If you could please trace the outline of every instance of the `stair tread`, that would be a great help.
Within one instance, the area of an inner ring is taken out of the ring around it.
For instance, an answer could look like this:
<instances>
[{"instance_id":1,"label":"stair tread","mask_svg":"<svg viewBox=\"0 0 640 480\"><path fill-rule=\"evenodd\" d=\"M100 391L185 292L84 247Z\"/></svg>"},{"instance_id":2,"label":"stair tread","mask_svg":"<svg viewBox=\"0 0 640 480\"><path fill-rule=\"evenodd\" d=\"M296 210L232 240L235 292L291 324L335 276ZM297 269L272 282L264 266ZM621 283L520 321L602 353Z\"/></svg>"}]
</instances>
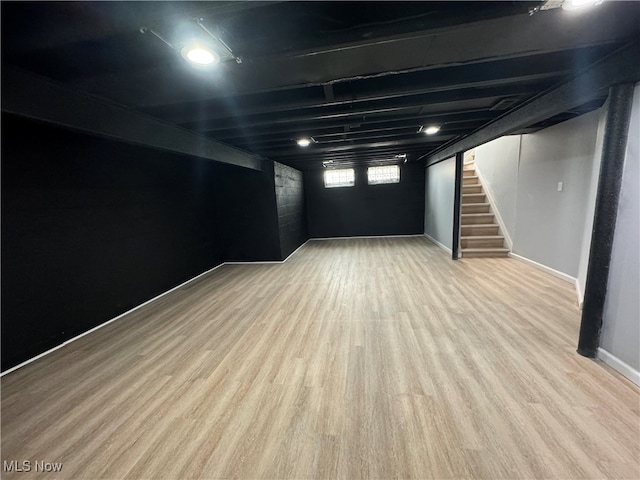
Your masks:
<instances>
[{"instance_id":1,"label":"stair tread","mask_svg":"<svg viewBox=\"0 0 640 480\"><path fill-rule=\"evenodd\" d=\"M491 216L495 215L492 213L488 213L463 213L460 215L465 216L474 217L491 215Z\"/></svg>"},{"instance_id":2,"label":"stair tread","mask_svg":"<svg viewBox=\"0 0 640 480\"><path fill-rule=\"evenodd\" d=\"M461 240L467 240L471 239L476 240L495 240L499 239L504 240L504 236L500 235L478 235L476 236L460 236Z\"/></svg>"},{"instance_id":3,"label":"stair tread","mask_svg":"<svg viewBox=\"0 0 640 480\"><path fill-rule=\"evenodd\" d=\"M461 226L466 228L471 227L475 228L490 227L498 227L498 224L492 223L494 224L469 224L461 225Z\"/></svg>"},{"instance_id":4,"label":"stair tread","mask_svg":"<svg viewBox=\"0 0 640 480\"><path fill-rule=\"evenodd\" d=\"M461 248L462 252L476 253L493 252L509 252L509 249L505 247L476 247L472 248Z\"/></svg>"}]
</instances>

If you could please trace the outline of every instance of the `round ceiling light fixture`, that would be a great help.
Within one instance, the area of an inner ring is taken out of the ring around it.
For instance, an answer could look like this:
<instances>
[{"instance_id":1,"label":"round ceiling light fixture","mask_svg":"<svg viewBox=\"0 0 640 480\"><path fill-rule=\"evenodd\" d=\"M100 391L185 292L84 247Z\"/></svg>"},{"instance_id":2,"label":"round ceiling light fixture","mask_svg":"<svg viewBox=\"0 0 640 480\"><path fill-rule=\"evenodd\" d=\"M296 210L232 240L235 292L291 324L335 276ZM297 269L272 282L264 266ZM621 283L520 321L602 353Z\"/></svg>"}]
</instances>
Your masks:
<instances>
[{"instance_id":1,"label":"round ceiling light fixture","mask_svg":"<svg viewBox=\"0 0 640 480\"><path fill-rule=\"evenodd\" d=\"M301 138L296 141L298 145L299 146L303 147L307 147L311 144L312 140L308 138Z\"/></svg>"},{"instance_id":2,"label":"round ceiling light fixture","mask_svg":"<svg viewBox=\"0 0 640 480\"><path fill-rule=\"evenodd\" d=\"M200 66L208 66L217 64L220 60L219 55L215 52L204 46L197 44L193 44L185 47L181 50L181 53L184 58L193 64Z\"/></svg>"},{"instance_id":3,"label":"round ceiling light fixture","mask_svg":"<svg viewBox=\"0 0 640 480\"><path fill-rule=\"evenodd\" d=\"M440 128L441 127L433 125L435 126L430 126L424 129L425 134L432 135L440 131Z\"/></svg>"},{"instance_id":4,"label":"round ceiling light fixture","mask_svg":"<svg viewBox=\"0 0 640 480\"><path fill-rule=\"evenodd\" d=\"M584 9L601 4L605 0L564 0L562 4L562 10L575 10Z\"/></svg>"}]
</instances>

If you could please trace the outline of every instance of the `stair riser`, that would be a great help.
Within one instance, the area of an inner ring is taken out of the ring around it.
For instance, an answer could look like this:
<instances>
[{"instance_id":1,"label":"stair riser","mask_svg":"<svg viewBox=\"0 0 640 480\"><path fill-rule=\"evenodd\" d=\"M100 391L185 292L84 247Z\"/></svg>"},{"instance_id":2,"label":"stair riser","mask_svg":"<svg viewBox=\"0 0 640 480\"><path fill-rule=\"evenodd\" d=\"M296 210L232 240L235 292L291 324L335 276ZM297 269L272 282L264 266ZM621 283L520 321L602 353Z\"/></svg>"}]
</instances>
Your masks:
<instances>
[{"instance_id":1,"label":"stair riser","mask_svg":"<svg viewBox=\"0 0 640 480\"><path fill-rule=\"evenodd\" d=\"M484 203L486 202L486 195L482 194L473 194L469 195L463 195L462 198L462 204Z\"/></svg>"},{"instance_id":2,"label":"stair riser","mask_svg":"<svg viewBox=\"0 0 640 480\"><path fill-rule=\"evenodd\" d=\"M490 207L491 206L487 205L486 205L464 204L466 205L462 205L462 214L485 213L489 213L490 211Z\"/></svg>"},{"instance_id":3,"label":"stair riser","mask_svg":"<svg viewBox=\"0 0 640 480\"><path fill-rule=\"evenodd\" d=\"M464 185L463 188L463 194L476 194L483 193L481 185Z\"/></svg>"},{"instance_id":4,"label":"stair riser","mask_svg":"<svg viewBox=\"0 0 640 480\"><path fill-rule=\"evenodd\" d=\"M468 239L461 239L461 247L464 248L499 248L504 246L504 242L503 239L476 239L470 238Z\"/></svg>"},{"instance_id":5,"label":"stair riser","mask_svg":"<svg viewBox=\"0 0 640 480\"><path fill-rule=\"evenodd\" d=\"M480 227L471 225L461 225L461 232L462 236L472 236L476 235L485 236L498 235L498 225L484 226Z\"/></svg>"},{"instance_id":6,"label":"stair riser","mask_svg":"<svg viewBox=\"0 0 640 480\"><path fill-rule=\"evenodd\" d=\"M472 185L479 185L478 178L467 177L463 177L463 186Z\"/></svg>"},{"instance_id":7,"label":"stair riser","mask_svg":"<svg viewBox=\"0 0 640 480\"><path fill-rule=\"evenodd\" d=\"M475 170L463 170L463 177L471 176L475 176Z\"/></svg>"},{"instance_id":8,"label":"stair riser","mask_svg":"<svg viewBox=\"0 0 640 480\"><path fill-rule=\"evenodd\" d=\"M461 225L486 224L490 224L494 222L494 214L479 214L481 215L471 217L463 215L461 219Z\"/></svg>"},{"instance_id":9,"label":"stair riser","mask_svg":"<svg viewBox=\"0 0 640 480\"><path fill-rule=\"evenodd\" d=\"M502 252L495 253L493 252L472 252L474 253L462 252L462 258L500 258L509 257L507 252L502 253Z\"/></svg>"}]
</instances>

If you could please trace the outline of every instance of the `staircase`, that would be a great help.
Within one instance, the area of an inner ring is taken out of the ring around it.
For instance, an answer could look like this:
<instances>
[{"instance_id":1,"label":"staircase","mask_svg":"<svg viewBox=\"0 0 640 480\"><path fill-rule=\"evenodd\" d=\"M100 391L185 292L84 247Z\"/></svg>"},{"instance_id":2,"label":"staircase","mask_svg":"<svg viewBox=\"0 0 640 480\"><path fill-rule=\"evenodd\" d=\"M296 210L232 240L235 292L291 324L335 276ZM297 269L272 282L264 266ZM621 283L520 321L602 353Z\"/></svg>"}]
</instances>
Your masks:
<instances>
[{"instance_id":1,"label":"staircase","mask_svg":"<svg viewBox=\"0 0 640 480\"><path fill-rule=\"evenodd\" d=\"M489 202L477 175L476 175L474 163L464 164L463 177L461 214L461 231L460 235L461 257L466 258L489 257L506 257L509 251L504 245L504 237L501 235Z\"/></svg>"}]
</instances>

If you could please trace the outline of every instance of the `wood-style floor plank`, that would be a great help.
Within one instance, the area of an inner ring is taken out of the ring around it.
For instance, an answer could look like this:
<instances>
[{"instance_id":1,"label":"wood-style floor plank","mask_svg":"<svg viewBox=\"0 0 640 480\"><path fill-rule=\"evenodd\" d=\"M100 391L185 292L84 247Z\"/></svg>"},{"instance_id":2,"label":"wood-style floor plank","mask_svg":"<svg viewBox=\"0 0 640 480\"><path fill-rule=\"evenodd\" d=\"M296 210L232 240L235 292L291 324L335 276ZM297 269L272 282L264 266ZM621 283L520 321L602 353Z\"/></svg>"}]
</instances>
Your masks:
<instances>
[{"instance_id":1,"label":"wood-style floor plank","mask_svg":"<svg viewBox=\"0 0 640 480\"><path fill-rule=\"evenodd\" d=\"M315 478L426 478L543 479L640 478L640 389L604 365L575 354L580 315L572 285L513 259L464 259L457 262L422 237L312 241L283 264L225 266L83 338L2 378L2 461L31 461L32 472L3 472L2 478L118 479ZM54 474L34 471L36 461L63 462L62 472Z\"/></svg>"}]
</instances>

